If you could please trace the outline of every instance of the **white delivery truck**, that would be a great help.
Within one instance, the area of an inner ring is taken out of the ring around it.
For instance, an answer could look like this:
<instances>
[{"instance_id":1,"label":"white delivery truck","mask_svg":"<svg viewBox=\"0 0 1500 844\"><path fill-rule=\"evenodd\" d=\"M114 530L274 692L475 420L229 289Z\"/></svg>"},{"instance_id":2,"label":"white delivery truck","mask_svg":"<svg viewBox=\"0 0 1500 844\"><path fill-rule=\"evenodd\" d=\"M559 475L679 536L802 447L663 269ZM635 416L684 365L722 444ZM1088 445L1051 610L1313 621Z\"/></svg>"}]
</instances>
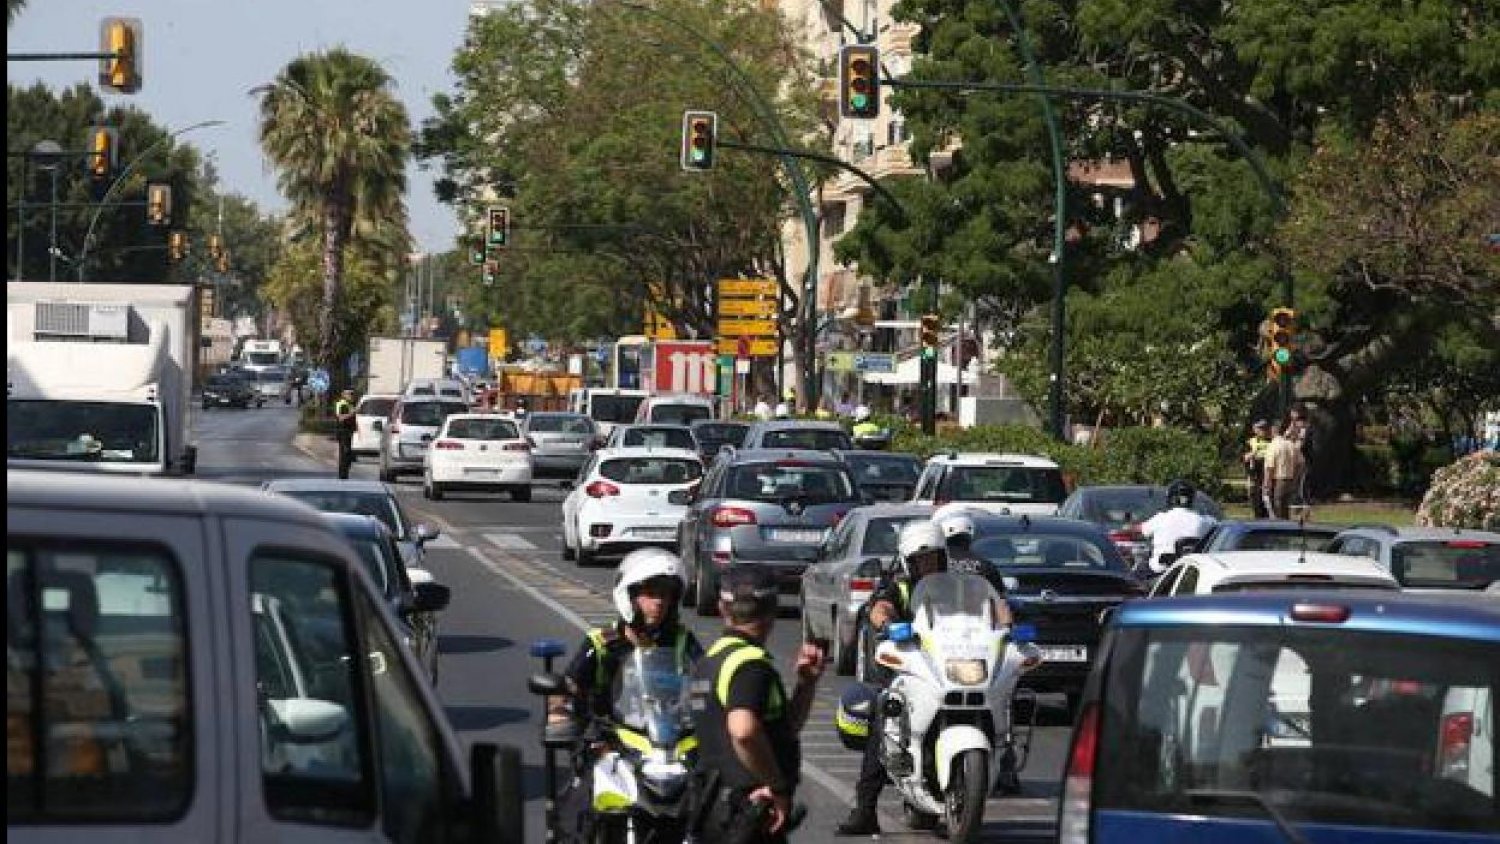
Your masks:
<instances>
[{"instance_id":1,"label":"white delivery truck","mask_svg":"<svg viewBox=\"0 0 1500 844\"><path fill-rule=\"evenodd\" d=\"M368 351L368 374L367 393L401 395L406 384L415 379L440 379L446 377L445 364L447 353L446 340L402 337L370 337Z\"/></svg>"},{"instance_id":2,"label":"white delivery truck","mask_svg":"<svg viewBox=\"0 0 1500 844\"><path fill-rule=\"evenodd\" d=\"M251 339L245 342L241 350L239 361L240 368L248 372L254 373L281 366L285 358L285 352L281 340Z\"/></svg>"},{"instance_id":3,"label":"white delivery truck","mask_svg":"<svg viewBox=\"0 0 1500 844\"><path fill-rule=\"evenodd\" d=\"M199 295L192 285L12 282L7 285L7 421L9 466L157 475L193 473L197 453L191 390L199 352Z\"/></svg>"}]
</instances>

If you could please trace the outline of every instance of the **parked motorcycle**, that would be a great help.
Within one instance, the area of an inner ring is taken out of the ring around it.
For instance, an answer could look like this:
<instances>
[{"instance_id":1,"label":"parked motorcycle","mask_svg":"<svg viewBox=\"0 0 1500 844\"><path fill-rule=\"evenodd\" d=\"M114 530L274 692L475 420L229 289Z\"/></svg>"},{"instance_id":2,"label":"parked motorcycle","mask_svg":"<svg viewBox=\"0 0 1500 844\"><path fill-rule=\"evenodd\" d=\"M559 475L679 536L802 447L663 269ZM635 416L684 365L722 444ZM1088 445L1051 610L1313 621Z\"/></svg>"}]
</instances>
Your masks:
<instances>
[{"instance_id":1,"label":"parked motorcycle","mask_svg":"<svg viewBox=\"0 0 1500 844\"><path fill-rule=\"evenodd\" d=\"M679 668L673 648L635 649L622 661L610 718L593 718L572 750L575 771L591 773L589 803L592 814L590 844L671 844L684 840L683 800L697 751L687 700L689 675ZM549 670L532 677L528 684L533 693L550 696L564 693L564 681ZM557 830L555 772L548 770L549 830ZM549 770L553 764L551 751L564 748L552 747L547 754Z\"/></svg>"},{"instance_id":2,"label":"parked motorcycle","mask_svg":"<svg viewBox=\"0 0 1500 844\"><path fill-rule=\"evenodd\" d=\"M893 680L878 702L885 719L883 734L870 739L882 741L881 757L901 799L909 827L933 828L941 817L951 842L974 841L982 823L986 800L1005 770L1018 770L1025 765L1024 750L1030 747L1030 724L1018 731L1011 721L1012 705L1020 675L1042 663L1040 653L1031 642L1035 631L1028 625L1005 626L998 621L998 605L1003 600L988 582L976 575L947 572L924 576L912 593L913 622L889 624L886 639L875 648L875 661L895 672Z\"/></svg>"}]
</instances>

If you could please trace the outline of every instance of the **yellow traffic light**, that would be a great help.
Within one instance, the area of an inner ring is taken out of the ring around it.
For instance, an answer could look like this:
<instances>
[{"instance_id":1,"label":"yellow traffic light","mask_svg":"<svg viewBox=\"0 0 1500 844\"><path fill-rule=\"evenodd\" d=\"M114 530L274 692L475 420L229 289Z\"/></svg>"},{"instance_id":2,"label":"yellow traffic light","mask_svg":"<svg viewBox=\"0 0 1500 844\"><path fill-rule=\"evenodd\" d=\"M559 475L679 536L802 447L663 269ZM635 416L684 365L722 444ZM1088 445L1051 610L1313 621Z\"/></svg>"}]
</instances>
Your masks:
<instances>
[{"instance_id":1,"label":"yellow traffic light","mask_svg":"<svg viewBox=\"0 0 1500 844\"><path fill-rule=\"evenodd\" d=\"M682 169L689 171L707 171L713 169L716 152L717 115L713 112L703 111L685 111L683 118L680 161Z\"/></svg>"},{"instance_id":2,"label":"yellow traffic light","mask_svg":"<svg viewBox=\"0 0 1500 844\"><path fill-rule=\"evenodd\" d=\"M186 256L187 250L187 241L185 232L179 230L168 233L168 252L169 260L173 263L180 262Z\"/></svg>"},{"instance_id":3,"label":"yellow traffic light","mask_svg":"<svg viewBox=\"0 0 1500 844\"><path fill-rule=\"evenodd\" d=\"M217 260L223 252L223 244L221 235L215 233L209 235L208 251L210 256Z\"/></svg>"},{"instance_id":4,"label":"yellow traffic light","mask_svg":"<svg viewBox=\"0 0 1500 844\"><path fill-rule=\"evenodd\" d=\"M1268 377L1275 378L1292 370L1295 360L1295 340L1297 329L1296 321L1297 315L1293 308L1279 307L1272 310L1266 324L1267 348L1267 367Z\"/></svg>"},{"instance_id":5,"label":"yellow traffic light","mask_svg":"<svg viewBox=\"0 0 1500 844\"><path fill-rule=\"evenodd\" d=\"M91 180L98 182L105 182L109 180L115 168L117 160L116 134L113 128L101 126L95 126L90 129L90 138L87 165Z\"/></svg>"},{"instance_id":6,"label":"yellow traffic light","mask_svg":"<svg viewBox=\"0 0 1500 844\"><path fill-rule=\"evenodd\" d=\"M141 86L142 68L142 30L140 20L133 18L112 17L104 19L101 25L100 53L108 55L101 59L99 81L101 87L112 92L129 94L137 92Z\"/></svg>"},{"instance_id":7,"label":"yellow traffic light","mask_svg":"<svg viewBox=\"0 0 1500 844\"><path fill-rule=\"evenodd\" d=\"M149 182L147 186L147 221L150 226L163 227L171 224L172 201L172 190L169 184L162 182Z\"/></svg>"},{"instance_id":8,"label":"yellow traffic light","mask_svg":"<svg viewBox=\"0 0 1500 844\"><path fill-rule=\"evenodd\" d=\"M842 117L853 119L872 119L878 116L880 108L879 54L876 46L865 44L843 46L840 51L839 74L840 113Z\"/></svg>"}]
</instances>

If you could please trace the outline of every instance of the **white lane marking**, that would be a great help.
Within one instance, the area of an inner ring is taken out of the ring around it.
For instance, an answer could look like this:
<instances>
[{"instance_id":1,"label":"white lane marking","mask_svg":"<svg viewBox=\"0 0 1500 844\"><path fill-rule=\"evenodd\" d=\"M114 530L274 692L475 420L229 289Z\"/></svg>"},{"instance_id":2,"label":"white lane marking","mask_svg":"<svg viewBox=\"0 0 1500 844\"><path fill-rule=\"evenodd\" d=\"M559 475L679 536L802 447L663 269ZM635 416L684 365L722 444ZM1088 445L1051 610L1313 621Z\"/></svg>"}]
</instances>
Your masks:
<instances>
[{"instance_id":1,"label":"white lane marking","mask_svg":"<svg viewBox=\"0 0 1500 844\"><path fill-rule=\"evenodd\" d=\"M462 548L463 546L445 532L434 539L429 540L424 544L424 548L429 549L442 549L449 550Z\"/></svg>"},{"instance_id":2,"label":"white lane marking","mask_svg":"<svg viewBox=\"0 0 1500 844\"><path fill-rule=\"evenodd\" d=\"M510 551L526 551L537 550L537 546L528 540L524 538L511 533L484 533L484 538L499 549Z\"/></svg>"},{"instance_id":3,"label":"white lane marking","mask_svg":"<svg viewBox=\"0 0 1500 844\"><path fill-rule=\"evenodd\" d=\"M576 613L540 590L529 584L516 575L506 570L475 547L466 548L471 555L490 571L508 581L515 587L550 609L582 632L587 632L590 628L589 623Z\"/></svg>"}]
</instances>

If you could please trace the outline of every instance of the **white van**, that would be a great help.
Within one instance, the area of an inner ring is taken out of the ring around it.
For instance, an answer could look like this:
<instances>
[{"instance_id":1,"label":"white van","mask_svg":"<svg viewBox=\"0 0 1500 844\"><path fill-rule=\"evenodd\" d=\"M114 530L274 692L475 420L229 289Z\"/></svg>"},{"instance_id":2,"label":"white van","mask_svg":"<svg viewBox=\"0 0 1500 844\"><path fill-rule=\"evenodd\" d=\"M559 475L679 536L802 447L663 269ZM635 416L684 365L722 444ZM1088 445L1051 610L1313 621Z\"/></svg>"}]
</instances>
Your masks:
<instances>
[{"instance_id":1,"label":"white van","mask_svg":"<svg viewBox=\"0 0 1500 844\"><path fill-rule=\"evenodd\" d=\"M314 509L286 498L226 484L15 470L7 477L8 725L7 840L17 842L398 841L421 840L518 844L524 841L519 752L475 743L466 765L443 709L402 636L402 627L347 541Z\"/></svg>"},{"instance_id":2,"label":"white van","mask_svg":"<svg viewBox=\"0 0 1500 844\"><path fill-rule=\"evenodd\" d=\"M568 411L589 416L596 424L602 437L608 439L616 425L634 423L639 407L649 395L645 390L617 388L584 388L570 390Z\"/></svg>"},{"instance_id":3,"label":"white van","mask_svg":"<svg viewBox=\"0 0 1500 844\"><path fill-rule=\"evenodd\" d=\"M697 420L716 418L716 410L715 401L710 397L698 394L681 393L677 394L661 394L649 396L642 401L638 407L634 422L641 423L688 425Z\"/></svg>"}]
</instances>

